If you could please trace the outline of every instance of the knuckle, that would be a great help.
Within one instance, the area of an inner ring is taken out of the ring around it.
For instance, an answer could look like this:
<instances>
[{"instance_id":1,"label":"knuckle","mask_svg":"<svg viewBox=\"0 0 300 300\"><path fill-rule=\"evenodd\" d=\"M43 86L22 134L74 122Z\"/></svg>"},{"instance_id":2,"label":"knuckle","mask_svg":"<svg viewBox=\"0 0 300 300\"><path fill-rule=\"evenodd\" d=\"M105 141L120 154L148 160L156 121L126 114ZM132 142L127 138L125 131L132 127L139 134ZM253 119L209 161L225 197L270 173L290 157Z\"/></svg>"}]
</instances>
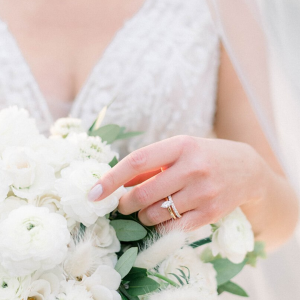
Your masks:
<instances>
[{"instance_id":1,"label":"knuckle","mask_svg":"<svg viewBox=\"0 0 300 300\"><path fill-rule=\"evenodd\" d=\"M181 147L182 151L192 149L196 147L197 142L195 138L191 136L185 135L181 135L179 136L178 137L178 142Z\"/></svg>"},{"instance_id":2,"label":"knuckle","mask_svg":"<svg viewBox=\"0 0 300 300\"><path fill-rule=\"evenodd\" d=\"M147 162L147 158L145 153L143 150L139 150L131 153L128 157L128 162L131 168L138 171L139 170L144 166L145 166Z\"/></svg>"},{"instance_id":3,"label":"knuckle","mask_svg":"<svg viewBox=\"0 0 300 300\"><path fill-rule=\"evenodd\" d=\"M107 187L111 188L115 186L115 180L113 175L111 171L105 174L103 183L105 183Z\"/></svg>"},{"instance_id":4,"label":"knuckle","mask_svg":"<svg viewBox=\"0 0 300 300\"><path fill-rule=\"evenodd\" d=\"M136 187L135 194L135 198L138 204L143 207L148 205L147 204L149 203L150 195L149 190L144 187Z\"/></svg>"},{"instance_id":5,"label":"knuckle","mask_svg":"<svg viewBox=\"0 0 300 300\"><path fill-rule=\"evenodd\" d=\"M217 188L215 187L212 187L208 188L204 193L204 197L205 195L206 200L214 200L219 194L219 192Z\"/></svg>"},{"instance_id":6,"label":"knuckle","mask_svg":"<svg viewBox=\"0 0 300 300\"><path fill-rule=\"evenodd\" d=\"M207 214L208 219L210 220L210 223L215 223L220 219L221 215L221 208L219 204L215 202L212 202L209 207Z\"/></svg>"}]
</instances>

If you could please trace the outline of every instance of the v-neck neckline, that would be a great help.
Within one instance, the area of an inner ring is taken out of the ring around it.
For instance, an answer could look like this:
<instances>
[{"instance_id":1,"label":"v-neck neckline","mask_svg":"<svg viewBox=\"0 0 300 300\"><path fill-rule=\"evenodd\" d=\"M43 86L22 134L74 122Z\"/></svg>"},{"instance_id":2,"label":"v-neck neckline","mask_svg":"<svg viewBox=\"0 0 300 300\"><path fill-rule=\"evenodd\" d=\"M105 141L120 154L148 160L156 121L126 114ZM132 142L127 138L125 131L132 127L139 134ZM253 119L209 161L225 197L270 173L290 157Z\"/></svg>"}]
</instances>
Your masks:
<instances>
[{"instance_id":1,"label":"v-neck neckline","mask_svg":"<svg viewBox=\"0 0 300 300\"><path fill-rule=\"evenodd\" d=\"M96 72L98 68L106 58L107 54L115 43L118 38L125 30L127 24L134 21L142 12L146 6L148 0L144 0L142 5L134 15L124 21L122 26L116 31L102 53L99 58L91 69L86 79L71 103L70 108L68 115L76 117L74 113L78 104L83 100L85 95L93 81L94 78L97 72ZM23 54L23 52L18 43L15 37L10 30L8 24L0 18L0 23L5 25L7 33L12 41L14 50L18 54L20 61L20 68L26 69L27 75L36 95L38 101L42 109L46 115L49 122L53 124L55 117L51 111L47 98L43 94L37 81L28 62Z\"/></svg>"}]
</instances>

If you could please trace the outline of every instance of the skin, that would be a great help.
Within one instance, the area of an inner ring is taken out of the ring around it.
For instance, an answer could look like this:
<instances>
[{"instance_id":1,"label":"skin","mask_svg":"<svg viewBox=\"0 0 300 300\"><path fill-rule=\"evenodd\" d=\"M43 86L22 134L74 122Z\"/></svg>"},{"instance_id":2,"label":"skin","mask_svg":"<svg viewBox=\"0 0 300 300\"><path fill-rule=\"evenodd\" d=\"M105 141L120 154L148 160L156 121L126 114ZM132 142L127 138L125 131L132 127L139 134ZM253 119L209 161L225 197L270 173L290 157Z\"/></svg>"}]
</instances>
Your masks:
<instances>
[{"instance_id":1,"label":"skin","mask_svg":"<svg viewBox=\"0 0 300 300\"><path fill-rule=\"evenodd\" d=\"M269 250L283 244L291 235L296 225L298 217L298 203L295 194L285 177L259 125L225 50L221 47L221 60L215 124L214 128L218 139L208 139L186 136L176 136L132 152L98 182L103 188L103 193L96 201L100 201L121 185L136 186L120 200L119 210L126 215L138 210L140 220L146 225L157 225L163 222L167 230L175 224L189 230L214 222L240 205L251 223L257 239L265 241ZM123 25L124 21L134 15L143 4L143 0L132 0L128 2L117 0L90 0L89 5L83 0L34 0L28 1L14 0L6 1L0 0L0 17L8 24L22 51L42 92L54 112L62 103L70 104L80 90L95 64L102 55L117 30ZM165 197L171 194L177 208L184 217L171 223L168 211L160 207ZM67 115L68 109L66 104L66 110L60 109L60 116Z\"/></svg>"}]
</instances>

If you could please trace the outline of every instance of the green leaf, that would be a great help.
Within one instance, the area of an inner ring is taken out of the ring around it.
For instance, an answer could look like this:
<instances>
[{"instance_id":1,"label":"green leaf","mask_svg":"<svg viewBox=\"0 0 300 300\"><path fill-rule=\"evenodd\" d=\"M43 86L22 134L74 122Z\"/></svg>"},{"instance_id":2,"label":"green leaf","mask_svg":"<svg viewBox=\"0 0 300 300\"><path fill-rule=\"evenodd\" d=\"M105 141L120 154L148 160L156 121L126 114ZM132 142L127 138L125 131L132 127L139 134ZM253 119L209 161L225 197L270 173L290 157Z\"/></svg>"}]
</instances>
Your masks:
<instances>
[{"instance_id":1,"label":"green leaf","mask_svg":"<svg viewBox=\"0 0 300 300\"><path fill-rule=\"evenodd\" d=\"M127 291L123 285L122 284L119 288L120 294L122 298L122 299L129 300L139 300L139 298L134 296L129 295Z\"/></svg>"},{"instance_id":2,"label":"green leaf","mask_svg":"<svg viewBox=\"0 0 300 300\"><path fill-rule=\"evenodd\" d=\"M116 140L122 139L126 139L140 135L144 133L144 132L139 131L133 132L125 132L121 131L117 137Z\"/></svg>"},{"instance_id":3,"label":"green leaf","mask_svg":"<svg viewBox=\"0 0 300 300\"><path fill-rule=\"evenodd\" d=\"M129 295L136 296L143 295L149 293L150 293L156 290L160 287L159 283L158 283L154 280L148 277L143 277L145 278L138 278L131 281L129 285L129 289L127 291Z\"/></svg>"},{"instance_id":4,"label":"green leaf","mask_svg":"<svg viewBox=\"0 0 300 300\"><path fill-rule=\"evenodd\" d=\"M246 257L247 261L247 265L248 264L252 266L255 267L258 259L259 258L265 259L267 256L265 250L265 244L266 243L257 241L258 242L255 242L254 250L252 252L248 253Z\"/></svg>"},{"instance_id":5,"label":"green leaf","mask_svg":"<svg viewBox=\"0 0 300 300\"><path fill-rule=\"evenodd\" d=\"M112 167L113 168L118 162L117 158L115 156L112 161L109 163L110 167Z\"/></svg>"},{"instance_id":6,"label":"green leaf","mask_svg":"<svg viewBox=\"0 0 300 300\"><path fill-rule=\"evenodd\" d=\"M189 245L193 248L196 248L201 246L212 242L212 240L209 236L208 238L205 238L192 243L192 244Z\"/></svg>"},{"instance_id":7,"label":"green leaf","mask_svg":"<svg viewBox=\"0 0 300 300\"><path fill-rule=\"evenodd\" d=\"M106 143L110 144L114 141L115 141L120 132L121 128L120 126L113 124L108 124L110 125L106 125L90 132L90 136L97 136L101 137L102 140L108 142Z\"/></svg>"},{"instance_id":8,"label":"green leaf","mask_svg":"<svg viewBox=\"0 0 300 300\"><path fill-rule=\"evenodd\" d=\"M218 259L211 262L213 265L217 273L217 278L216 276L218 286L222 285L230 280L234 277L242 270L246 263L246 260L239 264L235 264L231 262L227 259Z\"/></svg>"},{"instance_id":9,"label":"green leaf","mask_svg":"<svg viewBox=\"0 0 300 300\"><path fill-rule=\"evenodd\" d=\"M115 267L115 269L121 276L121 278L123 278L129 273L133 266L137 257L138 249L137 247L133 247L133 248L128 249L119 259Z\"/></svg>"},{"instance_id":10,"label":"green leaf","mask_svg":"<svg viewBox=\"0 0 300 300\"><path fill-rule=\"evenodd\" d=\"M218 294L221 294L223 292L227 292L236 295L244 297L249 297L248 295L241 287L234 283L230 281L227 282L218 287Z\"/></svg>"},{"instance_id":11,"label":"green leaf","mask_svg":"<svg viewBox=\"0 0 300 300\"><path fill-rule=\"evenodd\" d=\"M147 277L147 269L134 267L130 270L129 274L124 277L123 280L130 281L134 279L143 277Z\"/></svg>"},{"instance_id":12,"label":"green leaf","mask_svg":"<svg viewBox=\"0 0 300 300\"><path fill-rule=\"evenodd\" d=\"M134 221L128 220L114 220L110 222L111 226L115 229L116 233L117 236L120 241L126 242L133 241L137 241L142 239L147 235L147 231L143 226L138 223Z\"/></svg>"},{"instance_id":13,"label":"green leaf","mask_svg":"<svg viewBox=\"0 0 300 300\"><path fill-rule=\"evenodd\" d=\"M173 273L170 273L168 274L173 275L182 286L184 285L183 281L181 279L177 274Z\"/></svg>"}]
</instances>

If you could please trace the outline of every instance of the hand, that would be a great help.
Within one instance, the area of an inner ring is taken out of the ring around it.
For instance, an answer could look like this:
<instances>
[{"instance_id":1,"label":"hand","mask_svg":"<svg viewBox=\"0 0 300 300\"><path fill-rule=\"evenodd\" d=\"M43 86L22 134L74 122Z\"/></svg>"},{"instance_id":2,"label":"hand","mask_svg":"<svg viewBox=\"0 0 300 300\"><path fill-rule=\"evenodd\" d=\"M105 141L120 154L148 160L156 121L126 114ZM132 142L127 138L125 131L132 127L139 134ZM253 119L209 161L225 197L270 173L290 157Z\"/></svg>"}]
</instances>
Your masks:
<instances>
[{"instance_id":1,"label":"hand","mask_svg":"<svg viewBox=\"0 0 300 300\"><path fill-rule=\"evenodd\" d=\"M182 218L176 220L176 225L183 227L188 230L192 230L209 223L214 223L237 207L245 203L263 198L263 170L264 162L254 149L246 144L224 140L198 138L187 136L176 136L140 149L131 153L120 162L100 179L92 191L100 191L101 195L91 192L92 200L100 201L109 195L121 185L136 186L121 198L118 209L121 213L127 215L139 210L139 218L142 223L147 226L157 225L164 222L166 227L172 226L171 217L167 209L161 208L164 198L171 194L178 212L182 214ZM159 171L162 167L164 172Z\"/></svg>"}]
</instances>

